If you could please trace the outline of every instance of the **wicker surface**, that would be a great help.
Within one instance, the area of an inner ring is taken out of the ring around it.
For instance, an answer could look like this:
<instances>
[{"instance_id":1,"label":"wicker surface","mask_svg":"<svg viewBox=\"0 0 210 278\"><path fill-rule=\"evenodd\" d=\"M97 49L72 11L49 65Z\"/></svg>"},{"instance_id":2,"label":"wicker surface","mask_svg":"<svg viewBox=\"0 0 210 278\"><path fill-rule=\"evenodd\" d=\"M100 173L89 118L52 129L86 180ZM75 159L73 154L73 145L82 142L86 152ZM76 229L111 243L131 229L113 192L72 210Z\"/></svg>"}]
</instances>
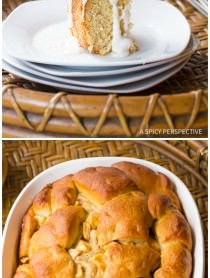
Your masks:
<instances>
[{"instance_id":1,"label":"wicker surface","mask_svg":"<svg viewBox=\"0 0 210 278\"><path fill-rule=\"evenodd\" d=\"M10 137L106 137L112 136L129 137L145 137L146 135L141 136L140 130L146 128L203 128L203 133L202 137L207 137L207 52L208 41L207 18L203 16L184 0L169 0L183 12L188 19L191 25L193 33L198 37L201 43L199 49L185 67L177 74L173 77L159 85L149 90L133 95L122 96L120 95L93 95L87 96L57 91L53 88L33 83L16 77L6 72L3 73L4 92L3 97L3 137ZM3 16L6 17L21 1L19 0L3 0Z\"/></svg>"},{"instance_id":2,"label":"wicker surface","mask_svg":"<svg viewBox=\"0 0 210 278\"><path fill-rule=\"evenodd\" d=\"M207 220L208 222L207 210L207 142L203 141L4 141L5 150L5 154L8 160L9 166L9 170L6 183L3 188L3 224L5 222L7 215L14 201L18 194L25 185L29 181L37 174L53 165L69 160L83 157L106 156L125 156L141 158L154 162L170 170L182 179L193 195L196 201L202 219L205 238L206 256L207 259Z\"/></svg>"}]
</instances>

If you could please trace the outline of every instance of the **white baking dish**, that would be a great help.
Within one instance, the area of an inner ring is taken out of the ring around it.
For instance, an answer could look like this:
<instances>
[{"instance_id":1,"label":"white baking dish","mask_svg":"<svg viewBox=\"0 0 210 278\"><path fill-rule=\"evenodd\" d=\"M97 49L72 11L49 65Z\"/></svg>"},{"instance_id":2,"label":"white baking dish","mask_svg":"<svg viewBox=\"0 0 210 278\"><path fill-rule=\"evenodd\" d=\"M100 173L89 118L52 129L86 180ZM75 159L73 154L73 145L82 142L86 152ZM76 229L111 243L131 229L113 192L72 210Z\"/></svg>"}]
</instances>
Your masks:
<instances>
[{"instance_id":1,"label":"white baking dish","mask_svg":"<svg viewBox=\"0 0 210 278\"><path fill-rule=\"evenodd\" d=\"M191 226L193 234L194 249L193 252L193 273L192 278L204 278L204 244L201 221L198 209L194 200L188 189L180 179L168 170L156 164L143 160L131 158L119 157L98 157L96 158L86 158L68 161L49 168L41 173L29 182L16 199L8 216L5 227L3 237L3 278L11 278L15 270L17 262L17 254L20 232L22 219L26 211L31 204L36 194L44 187L48 184L66 175L80 170L86 167L95 166L109 166L114 163L121 161L128 161L144 165L152 169L163 173L168 176L171 181L175 184L178 195L181 201L184 212L188 221Z\"/></svg>"}]
</instances>

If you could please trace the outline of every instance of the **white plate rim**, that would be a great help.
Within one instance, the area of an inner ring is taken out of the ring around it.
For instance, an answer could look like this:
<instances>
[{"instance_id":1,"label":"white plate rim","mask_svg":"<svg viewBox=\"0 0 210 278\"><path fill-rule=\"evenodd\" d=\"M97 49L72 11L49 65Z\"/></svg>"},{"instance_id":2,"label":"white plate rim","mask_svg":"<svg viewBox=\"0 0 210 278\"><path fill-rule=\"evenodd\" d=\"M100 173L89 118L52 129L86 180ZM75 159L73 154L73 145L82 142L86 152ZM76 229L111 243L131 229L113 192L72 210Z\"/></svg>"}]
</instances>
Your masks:
<instances>
[{"instance_id":1,"label":"white plate rim","mask_svg":"<svg viewBox=\"0 0 210 278\"><path fill-rule=\"evenodd\" d=\"M49 181L47 182L42 181L41 186L36 191L33 195L37 193L49 183L52 182L61 177L71 173L68 168L68 172L64 171L59 171L59 167L67 170L68 167L75 172L86 167L97 166L107 166L120 161L127 161L136 163L141 164L154 170L162 173L169 177L170 181L171 179L175 185L179 199L182 200L182 196L179 196L178 191L180 190L177 185L185 191L185 199L187 195L190 199L191 203L196 214L192 216L197 218L199 225L198 230L200 231L195 233L197 238L199 234L199 242L200 248L197 246L201 259L198 263L194 257L194 266L193 270L195 273L195 265L197 271L192 278L204 278L204 265L205 261L204 250L204 240L202 228L202 224L200 214L197 206L194 200L192 195L185 184L180 180L177 176L167 169L159 165L152 162L141 159L126 157L111 157L100 157L82 158L74 160L70 160L56 165L49 168L43 171L32 179L24 188L18 196L15 201L8 215L5 226L3 234L2 255L3 266L4 264L4 257L5 255L7 260L8 258L5 254L6 237L8 232L8 228L16 208L20 201L30 188L35 183L44 177ZM186 210L184 208L186 203L182 201L182 206L188 221L191 224L191 222L187 216ZM78 164L77 170L74 170L74 166ZM54 177L50 176L50 172L53 173ZM196 246L194 246L194 250L193 255L195 255L195 250ZM55 176L56 171L60 174ZM194 228L191 226L192 232ZM30 203L28 206L32 203L30 199ZM11 278L9 277L3 277L6 278ZM201 275L196 275L199 273ZM84 162L84 166L82 162ZM72 164L72 168L70 167Z\"/></svg>"},{"instance_id":2,"label":"white plate rim","mask_svg":"<svg viewBox=\"0 0 210 278\"><path fill-rule=\"evenodd\" d=\"M147 79L167 71L177 66L182 64L182 62L183 62L191 56L187 57L186 57L174 62L165 65L159 66L156 68L148 69L144 71L125 74L121 75L116 75L113 79L112 75L111 77L102 77L94 78L94 81L82 80L82 77L75 80L74 78L66 78L54 76L46 73L41 72L37 70L30 69L26 66L22 65L19 61L15 64L16 61L11 60L11 58L16 59L12 57L8 57L4 58L4 54L3 57L4 61L20 70L22 70L29 73L37 76L38 77L44 78L58 82L64 83L70 85L72 85L97 88L103 88L110 87L119 86ZM115 80L116 77L120 78L120 80ZM98 82L99 78L103 82ZM93 79L93 77L90 78ZM86 79L88 78L87 76Z\"/></svg>"},{"instance_id":3,"label":"white plate rim","mask_svg":"<svg viewBox=\"0 0 210 278\"><path fill-rule=\"evenodd\" d=\"M85 87L65 84L61 84L58 82L53 82L48 80L42 79L30 75L29 74L19 70L17 71L14 66L9 65L3 61L2 63L2 67L6 70L18 76L29 80L35 82L56 88L60 90L64 90L69 91L72 93L77 93L96 94L94 93L105 94L115 93L118 94L129 94L143 91L159 84L164 81L168 79L181 70L188 61L188 59L179 66L177 66L173 69L169 70L167 73L163 73L144 80L126 85L122 85L120 88L116 87L110 88L99 88ZM147 81L147 84L143 86L141 83ZM153 80L151 83L151 79Z\"/></svg>"},{"instance_id":4,"label":"white plate rim","mask_svg":"<svg viewBox=\"0 0 210 278\"><path fill-rule=\"evenodd\" d=\"M46 73L56 76L67 77L79 77L100 76L110 76L121 74L125 74L133 72L145 70L151 68L176 61L176 60L181 59L195 52L195 51L198 47L199 43L199 41L193 34L192 36L192 40L190 44L184 52L183 52L179 55L175 57L164 60L157 62L149 63L144 65L140 65L128 67L124 67L119 69L116 67L112 69L108 70L104 70L90 71L89 68L87 72L83 71L75 70L72 66L71 71L69 68L69 72L64 72L54 69L50 69L50 64L48 68L47 67L46 69L46 64L38 64L30 62L23 60L21 62L33 69Z\"/></svg>"}]
</instances>

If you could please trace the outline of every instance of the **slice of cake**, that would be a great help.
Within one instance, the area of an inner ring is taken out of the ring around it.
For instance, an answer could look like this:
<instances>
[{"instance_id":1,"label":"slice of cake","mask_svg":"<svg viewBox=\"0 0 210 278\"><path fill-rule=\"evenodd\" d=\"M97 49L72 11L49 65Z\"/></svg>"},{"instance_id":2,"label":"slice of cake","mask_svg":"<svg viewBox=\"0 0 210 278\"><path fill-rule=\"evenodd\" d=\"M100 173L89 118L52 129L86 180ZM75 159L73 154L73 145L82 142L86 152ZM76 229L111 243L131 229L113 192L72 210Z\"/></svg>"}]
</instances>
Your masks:
<instances>
[{"instance_id":1,"label":"slice of cake","mask_svg":"<svg viewBox=\"0 0 210 278\"><path fill-rule=\"evenodd\" d=\"M70 24L70 29L74 37L76 37L81 47L88 49L89 52L98 54L105 55L111 52L118 56L125 56L137 50L138 49L136 43L130 37L129 31L131 27L130 18L130 10L131 0L68 0L68 12Z\"/></svg>"}]
</instances>

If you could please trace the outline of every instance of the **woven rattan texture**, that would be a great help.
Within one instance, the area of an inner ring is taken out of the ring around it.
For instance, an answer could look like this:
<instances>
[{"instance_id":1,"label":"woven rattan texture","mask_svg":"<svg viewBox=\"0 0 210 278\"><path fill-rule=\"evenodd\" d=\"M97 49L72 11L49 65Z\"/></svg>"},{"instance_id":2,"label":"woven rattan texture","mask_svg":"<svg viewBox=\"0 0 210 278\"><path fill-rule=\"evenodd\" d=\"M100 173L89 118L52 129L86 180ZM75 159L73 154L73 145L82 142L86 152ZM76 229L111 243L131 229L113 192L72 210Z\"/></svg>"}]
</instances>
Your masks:
<instances>
[{"instance_id":1,"label":"woven rattan texture","mask_svg":"<svg viewBox=\"0 0 210 278\"><path fill-rule=\"evenodd\" d=\"M206 256L207 258L207 223L208 219L207 210L207 155L207 142L203 141L53 141L4 141L5 155L7 158L9 167L8 176L5 184L3 188L3 223L5 223L6 218L11 207L14 201L21 190L32 178L42 171L54 165L65 161L84 157L105 156L125 156L145 159L156 163L170 170L182 179L193 195L199 209L202 221L205 238Z\"/></svg>"},{"instance_id":2,"label":"woven rattan texture","mask_svg":"<svg viewBox=\"0 0 210 278\"><path fill-rule=\"evenodd\" d=\"M118 95L93 95L85 96L81 94L74 94L67 92L59 92L54 88L33 83L10 74L6 72L3 73L4 92L3 97L3 137L84 137L144 137L148 136L144 132L144 128L157 128L162 129L171 128L199 128L203 129L203 137L207 137L207 112L208 108L207 97L207 63L208 41L207 18L202 15L184 0L170 0L169 2L175 5L185 14L191 25L193 33L200 39L200 46L198 50L184 68L177 74L173 77L157 86L140 94L124 96ZM22 1L18 0L3 0L3 16L4 18Z\"/></svg>"}]
</instances>

